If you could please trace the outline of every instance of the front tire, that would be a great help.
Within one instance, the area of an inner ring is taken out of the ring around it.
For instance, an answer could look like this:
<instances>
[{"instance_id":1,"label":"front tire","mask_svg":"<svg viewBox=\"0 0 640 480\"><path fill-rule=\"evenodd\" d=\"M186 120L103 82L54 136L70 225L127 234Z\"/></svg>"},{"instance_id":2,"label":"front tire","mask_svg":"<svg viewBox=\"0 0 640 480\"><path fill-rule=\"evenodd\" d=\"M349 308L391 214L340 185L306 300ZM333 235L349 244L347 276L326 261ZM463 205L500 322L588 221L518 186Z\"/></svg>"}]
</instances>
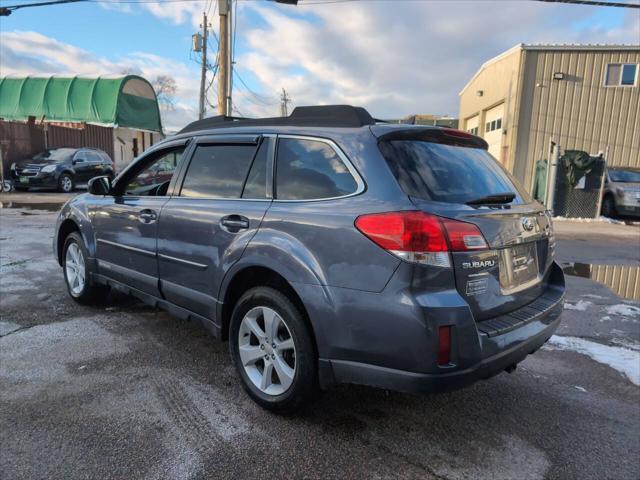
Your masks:
<instances>
[{"instance_id":1,"label":"front tire","mask_svg":"<svg viewBox=\"0 0 640 480\"><path fill-rule=\"evenodd\" d=\"M229 340L232 359L246 391L255 402L267 409L281 412L294 410L309 402L317 391L317 360L311 332L303 315L289 298L279 291L269 287L258 287L248 290L238 301L232 313Z\"/></svg>"},{"instance_id":2,"label":"front tire","mask_svg":"<svg viewBox=\"0 0 640 480\"><path fill-rule=\"evenodd\" d=\"M64 173L59 176L58 182L58 191L65 193L69 193L73 191L74 187L73 177L68 173Z\"/></svg>"},{"instance_id":3,"label":"front tire","mask_svg":"<svg viewBox=\"0 0 640 480\"><path fill-rule=\"evenodd\" d=\"M83 304L88 304L104 298L108 292L108 288L103 286L95 285L91 283L89 264L87 260L89 256L83 240L79 233L73 232L66 238L63 249L63 268L65 281L69 295L77 302Z\"/></svg>"},{"instance_id":4,"label":"front tire","mask_svg":"<svg viewBox=\"0 0 640 480\"><path fill-rule=\"evenodd\" d=\"M614 218L617 213L614 200L611 195L608 195L604 198L601 210L602 215L609 218Z\"/></svg>"}]
</instances>

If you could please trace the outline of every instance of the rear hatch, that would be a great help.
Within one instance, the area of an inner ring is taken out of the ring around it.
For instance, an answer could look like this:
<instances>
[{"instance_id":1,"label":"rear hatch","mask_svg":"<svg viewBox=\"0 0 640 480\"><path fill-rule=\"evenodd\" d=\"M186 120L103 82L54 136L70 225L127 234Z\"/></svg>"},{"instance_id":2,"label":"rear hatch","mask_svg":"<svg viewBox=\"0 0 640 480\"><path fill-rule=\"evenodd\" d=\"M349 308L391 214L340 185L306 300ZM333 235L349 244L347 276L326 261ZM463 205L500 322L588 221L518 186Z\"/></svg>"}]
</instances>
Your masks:
<instances>
[{"instance_id":1,"label":"rear hatch","mask_svg":"<svg viewBox=\"0 0 640 480\"><path fill-rule=\"evenodd\" d=\"M451 252L457 291L465 298L478 321L510 312L535 300L543 292L545 276L551 264L554 245L551 221L540 204L534 201L518 183L487 151L484 140L456 130L431 128L392 129L379 136L379 147L398 182L418 209L429 214L475 225L486 242L470 243L468 250Z\"/></svg>"}]
</instances>

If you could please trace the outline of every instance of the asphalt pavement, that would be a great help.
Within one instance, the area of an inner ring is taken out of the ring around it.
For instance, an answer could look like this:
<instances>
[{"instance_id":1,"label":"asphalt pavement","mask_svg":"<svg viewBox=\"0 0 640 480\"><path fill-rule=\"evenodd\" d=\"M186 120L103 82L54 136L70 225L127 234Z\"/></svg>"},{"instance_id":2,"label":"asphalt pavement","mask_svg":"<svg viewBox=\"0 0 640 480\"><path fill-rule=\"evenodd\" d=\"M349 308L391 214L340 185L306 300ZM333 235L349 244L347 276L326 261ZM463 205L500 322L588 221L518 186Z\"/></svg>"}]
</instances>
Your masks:
<instances>
[{"instance_id":1,"label":"asphalt pavement","mask_svg":"<svg viewBox=\"0 0 640 480\"><path fill-rule=\"evenodd\" d=\"M294 416L278 416L260 409L243 393L230 361L227 345L212 340L202 329L114 292L100 305L85 307L75 304L66 294L62 272L50 253L56 206L8 204L3 197L0 224L0 477L10 479L58 478L233 479L273 478L460 479L640 479L640 387L634 383L634 361L640 370L640 301L616 296L606 284L577 276L567 276L567 304L557 341L525 360L513 374L503 374L454 393L417 396L353 386L340 386L322 394L312 406ZM640 230L637 226L577 225L571 222L557 222L558 260L563 263L606 264L640 268Z\"/></svg>"}]
</instances>

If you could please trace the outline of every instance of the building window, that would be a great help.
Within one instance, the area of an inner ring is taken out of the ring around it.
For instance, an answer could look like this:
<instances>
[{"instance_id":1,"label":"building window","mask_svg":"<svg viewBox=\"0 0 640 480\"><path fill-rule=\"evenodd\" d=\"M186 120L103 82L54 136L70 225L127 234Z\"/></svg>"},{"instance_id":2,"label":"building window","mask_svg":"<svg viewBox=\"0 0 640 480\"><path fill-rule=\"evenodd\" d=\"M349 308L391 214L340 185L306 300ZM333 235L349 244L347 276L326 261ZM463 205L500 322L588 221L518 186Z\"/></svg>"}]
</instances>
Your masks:
<instances>
[{"instance_id":1,"label":"building window","mask_svg":"<svg viewBox=\"0 0 640 480\"><path fill-rule=\"evenodd\" d=\"M468 129L467 132L473 135L478 135L478 127L475 127Z\"/></svg>"},{"instance_id":2,"label":"building window","mask_svg":"<svg viewBox=\"0 0 640 480\"><path fill-rule=\"evenodd\" d=\"M607 66L605 78L605 86L635 86L637 81L638 64L608 64Z\"/></svg>"},{"instance_id":3,"label":"building window","mask_svg":"<svg viewBox=\"0 0 640 480\"><path fill-rule=\"evenodd\" d=\"M502 119L500 118L498 119L490 121L492 122L487 122L485 132L490 132L501 129L502 127Z\"/></svg>"}]
</instances>

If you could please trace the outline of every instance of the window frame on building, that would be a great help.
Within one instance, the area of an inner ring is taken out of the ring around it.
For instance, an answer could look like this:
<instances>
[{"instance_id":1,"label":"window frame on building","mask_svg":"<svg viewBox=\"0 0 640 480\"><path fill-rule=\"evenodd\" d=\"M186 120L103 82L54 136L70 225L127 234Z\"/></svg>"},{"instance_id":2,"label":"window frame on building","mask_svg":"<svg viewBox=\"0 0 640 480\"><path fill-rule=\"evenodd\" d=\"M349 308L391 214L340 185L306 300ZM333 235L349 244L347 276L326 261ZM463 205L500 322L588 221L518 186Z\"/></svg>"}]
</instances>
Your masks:
<instances>
[{"instance_id":1,"label":"window frame on building","mask_svg":"<svg viewBox=\"0 0 640 480\"><path fill-rule=\"evenodd\" d=\"M630 63L614 62L606 64L604 75L603 83L605 87L636 87L638 83L638 79L640 67L640 65L636 63ZM624 71L626 67L634 67L634 74L633 83L622 83L624 76ZM620 68L617 80L617 83L609 83L610 78L610 70L612 66Z\"/></svg>"}]
</instances>

